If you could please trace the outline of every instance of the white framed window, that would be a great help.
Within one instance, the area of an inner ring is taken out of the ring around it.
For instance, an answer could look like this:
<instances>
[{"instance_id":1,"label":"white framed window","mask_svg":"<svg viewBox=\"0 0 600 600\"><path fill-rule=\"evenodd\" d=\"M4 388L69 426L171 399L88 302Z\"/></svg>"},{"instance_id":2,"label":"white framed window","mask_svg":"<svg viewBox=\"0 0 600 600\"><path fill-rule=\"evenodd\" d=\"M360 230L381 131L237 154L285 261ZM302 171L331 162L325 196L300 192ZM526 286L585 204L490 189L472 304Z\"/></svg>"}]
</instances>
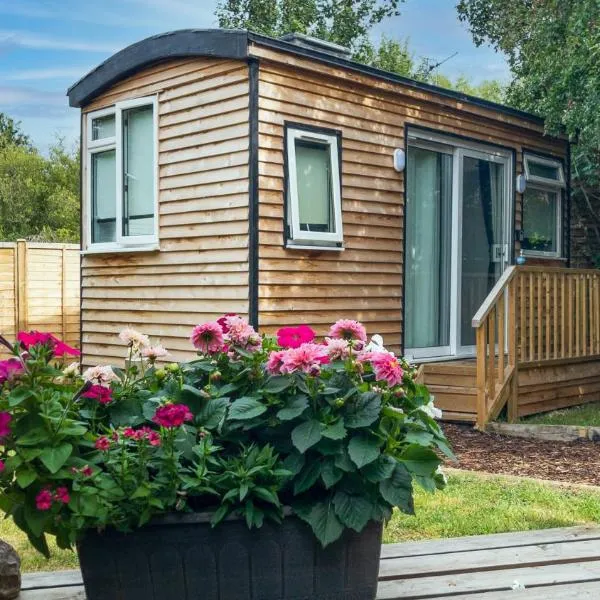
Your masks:
<instances>
[{"instance_id":1,"label":"white framed window","mask_svg":"<svg viewBox=\"0 0 600 600\"><path fill-rule=\"evenodd\" d=\"M320 130L299 126L286 126L287 218L287 234L286 245L292 247L301 245L328 247L339 250L343 240L343 234L341 200L341 172L339 148L339 135L336 131Z\"/></svg>"},{"instance_id":2,"label":"white framed window","mask_svg":"<svg viewBox=\"0 0 600 600\"><path fill-rule=\"evenodd\" d=\"M158 241L157 146L158 133L156 96L118 102L112 107L88 114L86 147L87 167L86 222L86 250L93 251L131 250L156 248Z\"/></svg>"},{"instance_id":3,"label":"white framed window","mask_svg":"<svg viewBox=\"0 0 600 600\"><path fill-rule=\"evenodd\" d=\"M563 164L559 161L530 154L524 154L524 165L527 184L522 201L522 238L521 245L524 252L529 255L555 258L561 256L562 250L562 203L563 191L566 186Z\"/></svg>"}]
</instances>

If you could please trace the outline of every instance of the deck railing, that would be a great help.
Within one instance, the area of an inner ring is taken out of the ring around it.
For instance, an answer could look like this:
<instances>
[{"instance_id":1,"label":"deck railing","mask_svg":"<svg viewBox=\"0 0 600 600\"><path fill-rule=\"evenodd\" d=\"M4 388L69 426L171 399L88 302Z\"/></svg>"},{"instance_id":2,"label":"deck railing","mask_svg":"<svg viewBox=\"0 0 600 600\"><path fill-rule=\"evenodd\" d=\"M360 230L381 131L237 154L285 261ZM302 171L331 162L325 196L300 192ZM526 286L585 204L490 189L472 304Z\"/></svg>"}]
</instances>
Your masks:
<instances>
[{"instance_id":1,"label":"deck railing","mask_svg":"<svg viewBox=\"0 0 600 600\"><path fill-rule=\"evenodd\" d=\"M495 418L506 404L509 422L516 420L518 407L518 373L521 366L532 366L582 358L600 356L600 271L536 266L511 266L505 271L473 318L472 324L476 331L477 387L477 425L482 428L487 421Z\"/></svg>"}]
</instances>

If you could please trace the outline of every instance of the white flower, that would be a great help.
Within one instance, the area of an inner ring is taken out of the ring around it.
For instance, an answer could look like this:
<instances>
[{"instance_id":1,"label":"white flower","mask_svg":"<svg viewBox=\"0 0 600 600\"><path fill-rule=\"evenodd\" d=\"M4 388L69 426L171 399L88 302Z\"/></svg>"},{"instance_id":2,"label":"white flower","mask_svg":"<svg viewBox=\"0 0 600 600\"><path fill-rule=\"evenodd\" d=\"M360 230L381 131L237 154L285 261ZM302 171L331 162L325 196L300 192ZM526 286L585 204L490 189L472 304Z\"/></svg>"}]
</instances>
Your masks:
<instances>
[{"instance_id":1,"label":"white flower","mask_svg":"<svg viewBox=\"0 0 600 600\"><path fill-rule=\"evenodd\" d=\"M148 347L150 344L148 336L141 333L132 328L128 327L120 331L119 337L123 342L137 351L138 350Z\"/></svg>"},{"instance_id":2,"label":"white flower","mask_svg":"<svg viewBox=\"0 0 600 600\"><path fill-rule=\"evenodd\" d=\"M364 352L384 352L389 354L393 356L394 353L386 349L383 344L383 339L381 335L376 334L371 337L370 341L364 349Z\"/></svg>"},{"instance_id":3,"label":"white flower","mask_svg":"<svg viewBox=\"0 0 600 600\"><path fill-rule=\"evenodd\" d=\"M525 586L516 580L515 580L511 586L511 589L514 590L522 590L526 589Z\"/></svg>"},{"instance_id":4,"label":"white flower","mask_svg":"<svg viewBox=\"0 0 600 600\"><path fill-rule=\"evenodd\" d=\"M93 383L107 386L112 381L118 380L118 378L110 366L103 366L99 365L88 369L83 373L83 377L86 381L90 381Z\"/></svg>"},{"instance_id":5,"label":"white flower","mask_svg":"<svg viewBox=\"0 0 600 600\"><path fill-rule=\"evenodd\" d=\"M435 473L441 476L442 479L445 485L446 484L448 483L448 479L446 474L443 470L440 464L438 466Z\"/></svg>"},{"instance_id":6,"label":"white flower","mask_svg":"<svg viewBox=\"0 0 600 600\"><path fill-rule=\"evenodd\" d=\"M64 368L62 372L65 377L75 377L79 375L79 363L77 362L73 362L65 368Z\"/></svg>"},{"instance_id":7,"label":"white flower","mask_svg":"<svg viewBox=\"0 0 600 600\"><path fill-rule=\"evenodd\" d=\"M441 419L442 415L442 411L434 406L433 400L430 400L429 403L420 407L419 408L430 417L434 419Z\"/></svg>"},{"instance_id":8,"label":"white flower","mask_svg":"<svg viewBox=\"0 0 600 600\"><path fill-rule=\"evenodd\" d=\"M147 359L151 362L153 362L161 358L165 358L169 355L168 351L161 345L152 346L146 347L142 349L142 356Z\"/></svg>"}]
</instances>

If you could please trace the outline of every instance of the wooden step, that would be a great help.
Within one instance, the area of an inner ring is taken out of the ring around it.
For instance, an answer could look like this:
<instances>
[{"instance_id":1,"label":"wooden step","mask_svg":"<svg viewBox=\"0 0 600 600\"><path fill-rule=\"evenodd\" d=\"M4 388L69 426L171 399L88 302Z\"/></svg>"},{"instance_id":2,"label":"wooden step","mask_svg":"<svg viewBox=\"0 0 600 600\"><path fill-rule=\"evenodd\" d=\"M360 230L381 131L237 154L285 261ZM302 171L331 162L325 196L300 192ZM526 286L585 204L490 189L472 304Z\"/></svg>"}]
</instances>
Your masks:
<instances>
[{"instance_id":1,"label":"wooden step","mask_svg":"<svg viewBox=\"0 0 600 600\"><path fill-rule=\"evenodd\" d=\"M467 363L465 362L458 362L448 361L450 362L438 363L427 363L423 365L425 374L463 375L476 377L476 365L475 361Z\"/></svg>"}]
</instances>

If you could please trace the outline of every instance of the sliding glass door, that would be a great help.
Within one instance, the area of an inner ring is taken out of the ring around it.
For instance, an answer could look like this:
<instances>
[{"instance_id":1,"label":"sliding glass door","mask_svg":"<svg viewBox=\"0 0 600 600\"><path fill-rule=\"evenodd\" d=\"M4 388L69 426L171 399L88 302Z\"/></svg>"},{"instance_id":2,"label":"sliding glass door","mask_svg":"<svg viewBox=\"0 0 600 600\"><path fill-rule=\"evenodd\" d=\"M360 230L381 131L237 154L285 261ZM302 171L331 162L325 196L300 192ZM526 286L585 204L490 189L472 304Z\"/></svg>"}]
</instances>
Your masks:
<instances>
[{"instance_id":1,"label":"sliding glass door","mask_svg":"<svg viewBox=\"0 0 600 600\"><path fill-rule=\"evenodd\" d=\"M456 146L444 138L428 135L410 137L407 159L405 229L406 240L405 281L405 352L415 358L432 358L452 355L465 356L474 354L474 333L471 326L471 319L507 265L509 242L511 155L479 147Z\"/></svg>"}]
</instances>

